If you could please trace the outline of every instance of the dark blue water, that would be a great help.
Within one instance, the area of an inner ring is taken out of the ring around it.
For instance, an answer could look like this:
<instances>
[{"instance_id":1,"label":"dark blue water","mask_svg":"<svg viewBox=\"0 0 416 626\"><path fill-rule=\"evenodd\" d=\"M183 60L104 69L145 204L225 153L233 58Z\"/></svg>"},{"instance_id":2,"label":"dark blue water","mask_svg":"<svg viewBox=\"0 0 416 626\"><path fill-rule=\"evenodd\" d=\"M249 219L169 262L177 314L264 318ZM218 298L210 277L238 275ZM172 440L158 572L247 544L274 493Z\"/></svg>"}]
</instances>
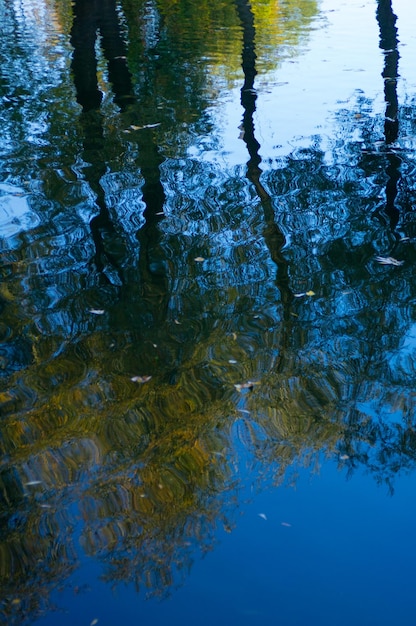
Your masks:
<instances>
[{"instance_id":1,"label":"dark blue water","mask_svg":"<svg viewBox=\"0 0 416 626\"><path fill-rule=\"evenodd\" d=\"M111 592L105 584L97 580L101 572L91 560L84 560L82 570L71 578L72 587L56 596L56 600L65 611L41 620L41 624L70 624L81 618L86 624L97 618L100 624L111 624L116 621L159 624L168 623L177 624L198 619L200 624L259 624L265 622L292 625L307 623L347 625L353 622L365 625L398 623L412 624L413 589L414 581L413 567L415 510L414 501L414 482L411 476L402 479L394 496L389 496L384 488L375 488L372 478L364 475L355 476L355 480L345 480L345 473L332 463L325 463L315 475L302 471L294 488L275 489L268 487L260 494L255 495L239 509L231 534L218 529L212 550L192 565L192 572L181 587L164 599L145 599L137 596L132 588L121 587ZM74 591L85 584L85 591Z\"/></svg>"},{"instance_id":2,"label":"dark blue water","mask_svg":"<svg viewBox=\"0 0 416 626\"><path fill-rule=\"evenodd\" d=\"M414 483L416 464L416 291L415 78L415 8L388 0L334 3L324 0L169 2L164 0L0 2L0 618L6 624L182 624L377 625L413 625Z\"/></svg>"}]
</instances>

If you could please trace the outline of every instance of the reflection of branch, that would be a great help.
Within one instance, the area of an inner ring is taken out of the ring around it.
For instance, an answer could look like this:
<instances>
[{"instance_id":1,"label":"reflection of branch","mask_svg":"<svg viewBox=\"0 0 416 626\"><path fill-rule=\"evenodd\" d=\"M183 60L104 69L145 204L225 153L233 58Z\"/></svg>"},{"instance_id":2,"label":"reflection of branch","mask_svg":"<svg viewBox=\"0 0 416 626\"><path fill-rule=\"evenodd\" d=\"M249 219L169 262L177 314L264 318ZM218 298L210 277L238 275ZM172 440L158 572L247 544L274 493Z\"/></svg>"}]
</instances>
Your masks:
<instances>
[{"instance_id":1,"label":"reflection of branch","mask_svg":"<svg viewBox=\"0 0 416 626\"><path fill-rule=\"evenodd\" d=\"M287 306L293 298L289 285L288 265L281 251L285 243L285 237L275 221L272 199L260 180L262 172L260 167L261 159L259 154L260 146L255 136L253 116L256 109L256 101L257 97L254 87L254 81L257 74L255 64L256 60L255 45L255 33L254 16L248 0L235 0L236 7L241 23L243 34L242 67L244 75L244 84L241 90L241 103L244 110L242 125L243 136L250 158L247 164L247 177L254 186L263 208L266 227L263 234L272 259L278 268L276 283L280 291L286 314Z\"/></svg>"}]
</instances>

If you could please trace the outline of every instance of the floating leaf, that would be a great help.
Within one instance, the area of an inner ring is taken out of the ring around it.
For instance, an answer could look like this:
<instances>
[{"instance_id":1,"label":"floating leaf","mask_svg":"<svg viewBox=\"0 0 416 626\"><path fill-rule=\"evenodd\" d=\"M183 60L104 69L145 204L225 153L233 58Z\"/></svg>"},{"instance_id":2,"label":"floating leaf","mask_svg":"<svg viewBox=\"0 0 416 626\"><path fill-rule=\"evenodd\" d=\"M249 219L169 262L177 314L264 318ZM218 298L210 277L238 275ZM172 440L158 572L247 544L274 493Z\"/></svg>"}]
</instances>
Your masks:
<instances>
[{"instance_id":1,"label":"floating leaf","mask_svg":"<svg viewBox=\"0 0 416 626\"><path fill-rule=\"evenodd\" d=\"M199 256L194 259L197 262L202 262L206 260L204 259L206 258L202 257Z\"/></svg>"},{"instance_id":2,"label":"floating leaf","mask_svg":"<svg viewBox=\"0 0 416 626\"><path fill-rule=\"evenodd\" d=\"M266 521L267 521L267 517L264 513L260 513L259 515L258 513L258 516L265 520Z\"/></svg>"},{"instance_id":3,"label":"floating leaf","mask_svg":"<svg viewBox=\"0 0 416 626\"><path fill-rule=\"evenodd\" d=\"M244 389L248 389L252 390L255 385L260 385L260 382L256 381L246 381L248 382L238 384L234 384L234 388L235 386L236 390L241 391Z\"/></svg>"},{"instance_id":4,"label":"floating leaf","mask_svg":"<svg viewBox=\"0 0 416 626\"><path fill-rule=\"evenodd\" d=\"M174 318L174 323L178 325L182 324L181 323L179 320L175 319Z\"/></svg>"},{"instance_id":5,"label":"floating leaf","mask_svg":"<svg viewBox=\"0 0 416 626\"><path fill-rule=\"evenodd\" d=\"M144 383L149 382L147 381L151 380L152 376L133 376L131 379L131 381L143 384Z\"/></svg>"},{"instance_id":6,"label":"floating leaf","mask_svg":"<svg viewBox=\"0 0 416 626\"><path fill-rule=\"evenodd\" d=\"M392 257L385 257L377 256L376 259L380 264L384 265L388 265L399 266L403 265L404 261L401 261L396 259Z\"/></svg>"},{"instance_id":7,"label":"floating leaf","mask_svg":"<svg viewBox=\"0 0 416 626\"><path fill-rule=\"evenodd\" d=\"M105 312L105 310L99 309L91 309L88 311L92 314L97 315L103 315Z\"/></svg>"},{"instance_id":8,"label":"floating leaf","mask_svg":"<svg viewBox=\"0 0 416 626\"><path fill-rule=\"evenodd\" d=\"M231 364L237 364L237 360L233 359L229 359L228 362Z\"/></svg>"},{"instance_id":9,"label":"floating leaf","mask_svg":"<svg viewBox=\"0 0 416 626\"><path fill-rule=\"evenodd\" d=\"M131 130L136 131L144 129L149 129L154 128L160 126L161 123L155 123L151 124L148 124L140 126L132 125L129 127Z\"/></svg>"},{"instance_id":10,"label":"floating leaf","mask_svg":"<svg viewBox=\"0 0 416 626\"><path fill-rule=\"evenodd\" d=\"M310 291L299 293L294 294L293 293L294 297L298 298L306 296L314 296L315 294L315 292L311 290L308 290Z\"/></svg>"},{"instance_id":11,"label":"floating leaf","mask_svg":"<svg viewBox=\"0 0 416 626\"><path fill-rule=\"evenodd\" d=\"M291 527L292 525L290 523L286 522L281 522L281 525L285 527Z\"/></svg>"},{"instance_id":12,"label":"floating leaf","mask_svg":"<svg viewBox=\"0 0 416 626\"><path fill-rule=\"evenodd\" d=\"M33 486L37 485L42 484L42 481L37 480L33 480L25 483L25 486Z\"/></svg>"}]
</instances>

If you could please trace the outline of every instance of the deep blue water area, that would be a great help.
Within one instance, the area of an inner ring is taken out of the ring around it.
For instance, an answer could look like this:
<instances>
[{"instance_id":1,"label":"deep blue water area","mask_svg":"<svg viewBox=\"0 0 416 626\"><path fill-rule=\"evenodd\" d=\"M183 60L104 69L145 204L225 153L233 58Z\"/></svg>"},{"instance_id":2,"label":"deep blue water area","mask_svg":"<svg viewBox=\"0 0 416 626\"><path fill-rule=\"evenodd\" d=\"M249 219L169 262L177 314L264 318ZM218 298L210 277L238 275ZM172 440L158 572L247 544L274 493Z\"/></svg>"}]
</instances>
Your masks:
<instances>
[{"instance_id":1,"label":"deep blue water area","mask_svg":"<svg viewBox=\"0 0 416 626\"><path fill-rule=\"evenodd\" d=\"M55 594L54 599L64 610L40 620L39 624L71 624L82 617L84 624L97 619L104 625L122 622L177 625L198 620L200 624L259 624L265 622L291 626L305 623L342 626L354 623L365 625L412 624L414 575L413 558L415 550L415 502L414 481L411 475L402 477L393 495L383 486L375 486L373 478L360 471L348 480L345 470L328 461L315 473L301 471L295 487L275 488L269 485L257 494L242 493L245 503L235 514L235 525L230 534L221 529L216 533L213 549L193 563L192 572L181 586L164 599L139 597L131 587L120 587L112 592L99 578L102 571L86 558L65 592Z\"/></svg>"}]
</instances>

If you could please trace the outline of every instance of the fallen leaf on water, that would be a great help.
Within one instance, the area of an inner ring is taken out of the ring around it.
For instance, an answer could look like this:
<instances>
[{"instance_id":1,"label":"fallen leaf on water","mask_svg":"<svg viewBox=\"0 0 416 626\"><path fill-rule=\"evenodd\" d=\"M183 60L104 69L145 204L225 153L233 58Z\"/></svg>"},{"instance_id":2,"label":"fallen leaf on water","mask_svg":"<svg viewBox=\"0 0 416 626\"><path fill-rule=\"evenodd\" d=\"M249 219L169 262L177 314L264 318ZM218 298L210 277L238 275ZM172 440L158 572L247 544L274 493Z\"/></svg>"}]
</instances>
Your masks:
<instances>
[{"instance_id":1,"label":"fallen leaf on water","mask_svg":"<svg viewBox=\"0 0 416 626\"><path fill-rule=\"evenodd\" d=\"M244 389L250 389L250 390L256 385L260 385L260 382L256 381L247 381L246 383L234 384L235 389L239 391L240 391Z\"/></svg>"},{"instance_id":2,"label":"fallen leaf on water","mask_svg":"<svg viewBox=\"0 0 416 626\"><path fill-rule=\"evenodd\" d=\"M377 256L376 259L380 264L384 265L388 265L399 266L403 265L404 261L401 261L396 259L392 257L385 257Z\"/></svg>"},{"instance_id":3,"label":"fallen leaf on water","mask_svg":"<svg viewBox=\"0 0 416 626\"><path fill-rule=\"evenodd\" d=\"M203 257L198 256L198 258L197 256L194 260L197 262L202 262L206 259Z\"/></svg>"},{"instance_id":4,"label":"fallen leaf on water","mask_svg":"<svg viewBox=\"0 0 416 626\"><path fill-rule=\"evenodd\" d=\"M174 322L175 324L180 325L181 323L179 320L175 319Z\"/></svg>"},{"instance_id":5,"label":"fallen leaf on water","mask_svg":"<svg viewBox=\"0 0 416 626\"><path fill-rule=\"evenodd\" d=\"M315 292L311 290L308 290L310 291L300 293L292 294L297 298L304 297L305 295L308 296L314 296L315 294Z\"/></svg>"},{"instance_id":6,"label":"fallen leaf on water","mask_svg":"<svg viewBox=\"0 0 416 626\"><path fill-rule=\"evenodd\" d=\"M131 379L131 381L139 383L145 383L149 381L152 377L153 376L133 376Z\"/></svg>"},{"instance_id":7,"label":"fallen leaf on water","mask_svg":"<svg viewBox=\"0 0 416 626\"><path fill-rule=\"evenodd\" d=\"M265 520L266 521L267 521L267 517L264 513L260 513L259 515L258 513L258 516Z\"/></svg>"},{"instance_id":8,"label":"fallen leaf on water","mask_svg":"<svg viewBox=\"0 0 416 626\"><path fill-rule=\"evenodd\" d=\"M151 124L148 124L140 126L132 125L131 124L129 128L134 131L138 131L138 130L154 128L160 126L161 123L155 123Z\"/></svg>"},{"instance_id":9,"label":"fallen leaf on water","mask_svg":"<svg viewBox=\"0 0 416 626\"><path fill-rule=\"evenodd\" d=\"M233 359L229 359L228 362L231 364L237 364L237 360Z\"/></svg>"},{"instance_id":10,"label":"fallen leaf on water","mask_svg":"<svg viewBox=\"0 0 416 626\"><path fill-rule=\"evenodd\" d=\"M25 483L25 486L33 486L37 485L42 484L42 481L37 480L33 480Z\"/></svg>"},{"instance_id":11,"label":"fallen leaf on water","mask_svg":"<svg viewBox=\"0 0 416 626\"><path fill-rule=\"evenodd\" d=\"M18 598L14 598L11 603L11 604L16 605L20 604L21 602L22 601Z\"/></svg>"},{"instance_id":12,"label":"fallen leaf on water","mask_svg":"<svg viewBox=\"0 0 416 626\"><path fill-rule=\"evenodd\" d=\"M292 525L290 523L286 522L281 522L281 525L285 527L291 527Z\"/></svg>"},{"instance_id":13,"label":"fallen leaf on water","mask_svg":"<svg viewBox=\"0 0 416 626\"><path fill-rule=\"evenodd\" d=\"M97 315L103 315L105 312L105 310L99 309L91 309L88 311L92 314Z\"/></svg>"}]
</instances>

